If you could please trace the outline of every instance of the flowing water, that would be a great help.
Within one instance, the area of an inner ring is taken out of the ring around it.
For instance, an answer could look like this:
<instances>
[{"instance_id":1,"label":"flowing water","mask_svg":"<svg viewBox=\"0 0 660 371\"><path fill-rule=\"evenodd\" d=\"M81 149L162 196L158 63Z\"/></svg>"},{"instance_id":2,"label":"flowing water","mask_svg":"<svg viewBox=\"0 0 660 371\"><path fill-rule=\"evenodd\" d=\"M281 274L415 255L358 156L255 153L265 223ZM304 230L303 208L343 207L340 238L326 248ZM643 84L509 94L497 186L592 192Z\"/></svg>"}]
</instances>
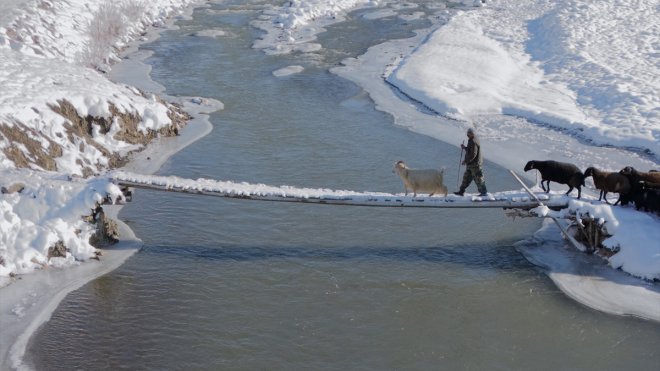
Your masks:
<instances>
[{"instance_id":1,"label":"flowing water","mask_svg":"<svg viewBox=\"0 0 660 371\"><path fill-rule=\"evenodd\" d=\"M230 200L138 190L121 215L146 245L118 270L91 282L69 295L29 344L27 360L37 370L115 370L119 369L184 370L398 369L411 370L446 369L658 369L660 332L655 323L603 314L584 307L564 296L541 271L527 262L511 245L531 235L540 225L537 220L508 220L501 210L435 210L363 208ZM159 174L338 189L402 192L401 181L390 171L394 161L404 159L413 167L446 167L446 184L455 191L459 149L394 125L391 117L377 110L362 89L328 72L341 59L363 53L368 46L387 39L405 37L426 23L395 18L367 20L357 12L347 21L331 27L318 38L325 48L314 55L270 56L249 47L260 32L248 24L260 14L260 3L234 2L196 10L192 20L178 21L180 28L143 47L152 51L153 78L166 86L168 94L202 96L220 99L226 108L211 117L214 128L210 134L170 159ZM519 188L503 168L486 162L487 183L491 191ZM302 73L276 78L271 72L290 65L304 66ZM195 31L219 27L227 34L216 38L190 36Z\"/></svg>"}]
</instances>

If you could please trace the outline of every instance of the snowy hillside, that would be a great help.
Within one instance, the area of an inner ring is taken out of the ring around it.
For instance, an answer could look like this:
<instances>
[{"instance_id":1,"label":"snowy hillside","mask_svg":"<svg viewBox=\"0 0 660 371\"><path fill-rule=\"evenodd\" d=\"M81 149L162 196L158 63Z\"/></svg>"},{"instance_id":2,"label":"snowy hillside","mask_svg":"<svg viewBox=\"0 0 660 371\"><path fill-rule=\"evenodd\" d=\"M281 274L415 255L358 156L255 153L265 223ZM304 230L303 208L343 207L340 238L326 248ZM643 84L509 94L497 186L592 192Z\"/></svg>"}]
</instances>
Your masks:
<instances>
[{"instance_id":1,"label":"snowy hillside","mask_svg":"<svg viewBox=\"0 0 660 371\"><path fill-rule=\"evenodd\" d=\"M175 134L187 117L181 110L162 102L155 96L142 93L133 88L112 83L98 70L108 69L108 63L117 59L117 51L131 39L138 37L149 26L163 22L170 13L192 2L168 0L145 2L126 0L116 2L69 0L59 2L37 1L12 1L0 3L0 11L16 16L0 26L0 81L4 87L0 94L0 164L3 168L20 167L82 175L90 175L109 167L121 165L124 156L130 151L140 149L159 133L170 135Z\"/></svg>"},{"instance_id":2,"label":"snowy hillside","mask_svg":"<svg viewBox=\"0 0 660 371\"><path fill-rule=\"evenodd\" d=\"M443 114L465 120L474 120L480 115L501 113L530 118L544 124L548 124L595 144L639 149L660 157L660 86L658 79L660 72L656 50L660 37L660 17L657 0L588 2L573 0L559 2L542 0L523 2L512 0L494 0L478 11L461 12L436 31L397 67L387 79L408 95Z\"/></svg>"},{"instance_id":3,"label":"snowy hillside","mask_svg":"<svg viewBox=\"0 0 660 371\"><path fill-rule=\"evenodd\" d=\"M83 222L97 203L108 196L115 200L119 190L104 180L69 181L69 176L89 176L125 164L129 152L144 149L146 144L161 135L176 135L189 116L180 108L164 102L155 95L141 92L132 87L113 83L102 73L117 56L119 49L132 39L139 38L148 27L163 25L168 18L181 11L194 0L156 0L147 2L134 0L106 1L65 0L61 1L5 0L0 3L0 96L0 186L10 191L0 197L0 277L26 273L46 265L66 265L93 257L95 249L88 240L97 226ZM66 257L51 259L53 248L60 244L66 249Z\"/></svg>"}]
</instances>

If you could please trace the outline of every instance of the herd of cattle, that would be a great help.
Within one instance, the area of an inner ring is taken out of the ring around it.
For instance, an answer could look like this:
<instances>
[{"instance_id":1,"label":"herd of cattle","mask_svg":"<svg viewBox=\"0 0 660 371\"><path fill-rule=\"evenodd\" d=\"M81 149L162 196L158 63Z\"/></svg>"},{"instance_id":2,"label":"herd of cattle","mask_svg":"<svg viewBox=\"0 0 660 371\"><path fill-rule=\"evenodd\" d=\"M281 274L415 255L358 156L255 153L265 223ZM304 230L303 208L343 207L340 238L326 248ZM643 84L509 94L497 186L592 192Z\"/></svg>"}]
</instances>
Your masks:
<instances>
[{"instance_id":1,"label":"herd of cattle","mask_svg":"<svg viewBox=\"0 0 660 371\"><path fill-rule=\"evenodd\" d=\"M581 196L581 188L586 178L591 176L596 188L600 190L599 201L603 199L609 204L606 196L608 192L619 193L619 198L614 204L626 205L632 202L637 210L652 211L660 213L660 172L653 170L646 172L638 171L629 165L618 172L606 172L593 167L588 167L584 173L574 164L550 161L529 161L524 168L525 172L534 169L539 171L542 177L541 186L546 193L550 190L550 181L570 186L567 195L574 189L578 189L578 200Z\"/></svg>"}]
</instances>

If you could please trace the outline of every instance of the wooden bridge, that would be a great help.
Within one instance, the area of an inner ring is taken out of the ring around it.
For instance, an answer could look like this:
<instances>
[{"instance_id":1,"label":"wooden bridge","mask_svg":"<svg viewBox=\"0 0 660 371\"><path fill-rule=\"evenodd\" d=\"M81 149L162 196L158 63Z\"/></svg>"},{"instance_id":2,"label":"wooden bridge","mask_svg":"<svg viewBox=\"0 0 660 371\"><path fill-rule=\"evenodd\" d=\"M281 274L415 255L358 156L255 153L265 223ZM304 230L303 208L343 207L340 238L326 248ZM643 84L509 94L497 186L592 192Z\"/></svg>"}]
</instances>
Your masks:
<instances>
[{"instance_id":1,"label":"wooden bridge","mask_svg":"<svg viewBox=\"0 0 660 371\"><path fill-rule=\"evenodd\" d=\"M561 209L567 207L569 198L563 195L541 193L537 195L528 190L496 192L484 197L475 196L437 195L431 197L373 192L360 192L323 189L299 188L288 186L273 186L206 179L191 180L177 177L149 176L124 172L115 172L111 176L114 183L125 189L138 188L238 199L281 202L293 202L330 205L384 207L447 208L494 208L528 210L544 205L552 209Z\"/></svg>"},{"instance_id":2,"label":"wooden bridge","mask_svg":"<svg viewBox=\"0 0 660 371\"><path fill-rule=\"evenodd\" d=\"M450 195L429 197L375 192L361 192L324 189L299 188L288 186L273 186L206 179L186 179L173 176L168 177L143 175L119 171L112 173L110 177L114 183L121 187L130 202L131 188L136 188L238 199L279 202L292 202L329 205L382 207L445 208L449 209L466 208L491 208L512 209L520 215L530 214L530 210L540 206L556 210L567 208L570 198L562 194L533 193L513 171L509 170L511 174L522 185L523 191L506 191L493 193L484 197L467 195L463 196ZM570 243L579 250L585 251L585 247L577 241L555 217L547 216L552 219ZM596 240L595 236L588 235L586 239Z\"/></svg>"}]
</instances>

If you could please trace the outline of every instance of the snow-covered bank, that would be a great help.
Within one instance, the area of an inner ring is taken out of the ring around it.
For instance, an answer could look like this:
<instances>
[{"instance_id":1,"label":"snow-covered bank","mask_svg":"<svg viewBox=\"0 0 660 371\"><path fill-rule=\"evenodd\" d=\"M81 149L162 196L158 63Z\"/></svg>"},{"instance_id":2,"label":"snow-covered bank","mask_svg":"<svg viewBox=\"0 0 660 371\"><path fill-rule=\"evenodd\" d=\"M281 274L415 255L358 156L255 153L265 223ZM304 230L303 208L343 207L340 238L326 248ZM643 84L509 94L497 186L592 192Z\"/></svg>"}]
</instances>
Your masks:
<instances>
[{"instance_id":1,"label":"snow-covered bank","mask_svg":"<svg viewBox=\"0 0 660 371\"><path fill-rule=\"evenodd\" d=\"M126 163L130 153L144 149L146 144L163 135L176 135L189 117L179 107L164 101L152 91L110 81L99 69L108 69L108 62L118 60L119 49L127 47L129 42L138 38L146 40L145 34L149 27L161 25L174 14L180 14L193 0L165 0L146 2L127 0L117 2L70 0L54 3L37 1L16 0L0 3L0 13L14 16L3 16L0 26L0 84L4 87L0 92L0 166L2 187L24 184L24 192L5 195L0 206L2 243L0 247L0 276L26 273L42 265L56 264L48 259L48 249L60 240L69 251L66 261L85 260L93 255L94 248L89 244L87 228L81 226L81 219L106 193L91 194L96 189L106 191L114 199L115 189L97 184L84 186L74 182L66 183L67 176L89 176ZM53 171L52 175L38 175L43 170ZM35 195L34 200L27 202L26 194ZM145 80L132 76L130 81ZM56 212L64 205L66 212Z\"/></svg>"},{"instance_id":2,"label":"snow-covered bank","mask_svg":"<svg viewBox=\"0 0 660 371\"><path fill-rule=\"evenodd\" d=\"M656 1L603 1L587 4L581 1L532 1L496 0L478 11L459 12L433 33L399 64L387 80L407 95L443 114L465 120L472 120L479 115L500 113L526 117L567 131L594 144L641 149L660 157L660 94L657 76L660 72L654 47L659 42L660 18Z\"/></svg>"},{"instance_id":3,"label":"snow-covered bank","mask_svg":"<svg viewBox=\"0 0 660 371\"><path fill-rule=\"evenodd\" d=\"M141 149L151 138L169 131L175 133L185 119L175 107L165 104L152 94L144 94L132 87L112 83L96 69L107 70L109 63L118 59L117 54L130 40L140 37L149 26L162 24L167 17L181 10L194 0L165 0L146 2L123 0L118 2L69 0L54 3L35 1L12 1L0 3L0 12L16 14L14 19L5 19L6 24L0 24L0 62L3 66L0 77L4 89L0 93L0 133L3 139L0 143L0 164L4 168L17 166L86 176L120 164L128 152ZM21 136L18 132L29 133L27 137Z\"/></svg>"},{"instance_id":4,"label":"snow-covered bank","mask_svg":"<svg viewBox=\"0 0 660 371\"><path fill-rule=\"evenodd\" d=\"M12 184L20 183L23 188L21 192L16 192L4 195L0 201L3 214L0 245L4 246L0 268L0 278L5 280L11 274L24 274L47 266L58 267L69 265L94 257L96 248L89 243L90 239L97 227L84 220L83 216L91 215L93 209L107 197L114 203L121 195L120 188L101 179L72 179L56 173L46 173L27 170L7 170L3 171L3 181ZM67 249L66 257L54 252L52 248L60 240Z\"/></svg>"},{"instance_id":5,"label":"snow-covered bank","mask_svg":"<svg viewBox=\"0 0 660 371\"><path fill-rule=\"evenodd\" d=\"M660 286L648 281L641 280L613 269L598 256L585 254L567 246L553 223L548 219L542 228L531 239L518 243L516 247L530 262L543 268L556 285L567 295L580 303L597 310L616 315L628 315L660 322Z\"/></svg>"},{"instance_id":6,"label":"snow-covered bank","mask_svg":"<svg viewBox=\"0 0 660 371\"><path fill-rule=\"evenodd\" d=\"M135 53L138 42L153 39L162 28L147 28L164 24L174 14L179 14L197 2L189 0L167 0L135 3L144 6L144 18L129 27L132 31L116 40L115 47L126 47L126 63L115 64L112 79L80 64L78 60L70 59L72 48L84 46L87 31L83 21L93 13L93 8L109 2L64 1L53 4L28 0L14 0L0 4L0 60L5 68L0 73L0 85L13 88L0 90L0 125L8 129L0 132L0 182L2 186L20 185L21 193L0 194L0 319L3 335L0 339L0 369L23 368L22 357L30 336L50 315L67 293L116 268L140 248L141 243L127 226L116 218L121 206L104 206L106 215L117 221L121 242L104 250L99 261L88 259L96 256L96 249L88 241L95 227L81 220L106 196L116 200L120 191L105 178L71 179L71 174L84 173L85 166L98 172L108 168L108 154L115 153L123 156L136 149L143 151L131 154L131 161L123 167L141 173L153 173L174 153L208 133L211 129L207 114L222 108L222 103L210 99L164 96L162 87L149 79L149 68L140 61L146 56ZM184 129L178 122L175 138L150 134L145 142L131 144L118 139L117 131L120 125L133 124L134 133L157 131L173 126L170 103L162 102L161 97L178 104L193 118ZM87 118L90 127L104 123L103 118L112 118L112 130L105 132L96 128L86 136L76 132L65 135L75 117ZM44 172L37 156L58 144L58 137L64 144L59 152L49 154L57 161L51 166L59 172ZM48 257L49 246L60 240L67 250L65 257ZM66 99L75 111L65 117L53 109L62 99ZM16 163L17 156L7 156L7 148L13 146L28 159L23 163ZM124 121L113 109L130 111L136 119ZM36 141L32 148L26 148L24 137ZM27 131L27 137L9 135ZM128 6L131 0L115 4ZM137 35L140 39L128 44ZM76 145L66 145L65 139ZM61 32L63 27L71 32Z\"/></svg>"},{"instance_id":7,"label":"snow-covered bank","mask_svg":"<svg viewBox=\"0 0 660 371\"><path fill-rule=\"evenodd\" d=\"M660 280L660 255L658 245L660 238L660 218L652 214L638 211L628 207L613 207L604 203L585 200L571 200L567 208L563 209L559 212L553 212L544 206L536 208L535 212L542 216L550 216L560 218L571 215L588 217L598 221L605 233L611 236L603 241L603 246L615 252L608 260L609 264L615 269L619 268L637 277L641 277L650 281Z\"/></svg>"},{"instance_id":8,"label":"snow-covered bank","mask_svg":"<svg viewBox=\"0 0 660 371\"><path fill-rule=\"evenodd\" d=\"M321 0L305 0L303 1L290 1L280 6L273 6L262 14L261 19L252 22L253 26L264 30L267 33L254 43L254 47L261 49L270 54L285 54L295 51L310 52L318 50L322 47L317 43L313 43L318 33L323 32L324 27L343 20L347 12L359 6L376 6L381 0L335 0L331 1Z\"/></svg>"},{"instance_id":9,"label":"snow-covered bank","mask_svg":"<svg viewBox=\"0 0 660 371\"><path fill-rule=\"evenodd\" d=\"M43 269L12 279L12 283L0 289L3 300L0 300L0 323L3 329L3 335L0 339L0 369L21 369L23 356L30 337L43 323L47 321L62 299L70 292L80 287L94 278L99 277L115 269L141 248L142 243L129 227L119 220L118 215L121 205L103 207L108 216L117 222L119 226L120 241L111 247L104 249L100 260L88 260L83 263L77 263L64 267L54 267ZM157 171L169 157L210 132L211 126L205 113L212 111L217 107L206 107L193 103L188 111L197 117L190 122L177 137L163 138L135 156L124 168L143 174L149 174ZM71 202L71 206L80 206L80 202ZM50 183L44 183L47 188Z\"/></svg>"},{"instance_id":10,"label":"snow-covered bank","mask_svg":"<svg viewBox=\"0 0 660 371\"><path fill-rule=\"evenodd\" d=\"M2 324L2 335L0 339L0 369L6 370L13 369L23 369L22 359L31 336L39 327L48 320L61 301L68 293L80 287L94 278L99 277L113 270L119 266L143 245L126 225L117 219L118 206L105 207L107 215L118 221L121 238L121 242L110 249L104 250L104 254L99 261L94 260L65 268L52 268L39 270L28 275L23 276L8 286L1 288L0 313L0 324Z\"/></svg>"}]
</instances>

